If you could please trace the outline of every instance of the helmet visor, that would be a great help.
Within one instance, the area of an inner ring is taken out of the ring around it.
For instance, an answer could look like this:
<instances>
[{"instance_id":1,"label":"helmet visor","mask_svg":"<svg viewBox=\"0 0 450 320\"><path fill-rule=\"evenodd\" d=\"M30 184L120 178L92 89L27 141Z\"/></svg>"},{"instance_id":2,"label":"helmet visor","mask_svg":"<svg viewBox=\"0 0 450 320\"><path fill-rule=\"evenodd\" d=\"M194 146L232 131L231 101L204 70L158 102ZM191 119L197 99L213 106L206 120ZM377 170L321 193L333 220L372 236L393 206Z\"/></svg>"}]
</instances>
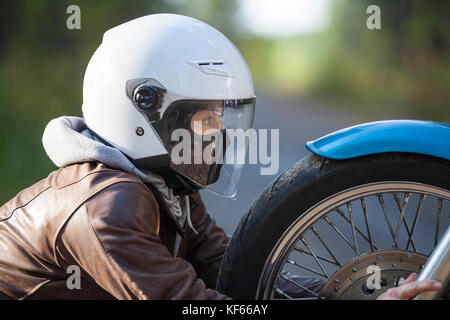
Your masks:
<instances>
[{"instance_id":1,"label":"helmet visor","mask_svg":"<svg viewBox=\"0 0 450 320\"><path fill-rule=\"evenodd\" d=\"M166 111L162 120L155 124L155 129L169 153L171 161L171 168L201 188L205 188L216 194L228 197L234 197L237 191L238 182L241 176L245 161L248 148L247 129L252 128L254 115L255 101L254 97L249 99L227 100L181 100L173 102Z\"/></svg>"}]
</instances>

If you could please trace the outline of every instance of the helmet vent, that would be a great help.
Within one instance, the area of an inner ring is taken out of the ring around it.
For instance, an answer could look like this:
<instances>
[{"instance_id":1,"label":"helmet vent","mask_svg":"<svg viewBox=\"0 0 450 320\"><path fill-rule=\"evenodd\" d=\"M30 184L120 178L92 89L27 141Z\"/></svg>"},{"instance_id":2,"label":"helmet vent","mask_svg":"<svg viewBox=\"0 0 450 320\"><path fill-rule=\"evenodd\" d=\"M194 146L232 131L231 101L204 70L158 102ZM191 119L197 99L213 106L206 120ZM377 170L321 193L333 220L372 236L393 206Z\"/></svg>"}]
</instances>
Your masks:
<instances>
[{"instance_id":1,"label":"helmet vent","mask_svg":"<svg viewBox=\"0 0 450 320\"><path fill-rule=\"evenodd\" d=\"M196 61L188 61L188 63L204 73L208 74L224 76L229 77L233 77L233 75L229 67L224 60L198 60Z\"/></svg>"},{"instance_id":2,"label":"helmet vent","mask_svg":"<svg viewBox=\"0 0 450 320\"><path fill-rule=\"evenodd\" d=\"M223 61L200 61L198 62L197 62L199 66L216 65L223 65L226 63Z\"/></svg>"}]
</instances>

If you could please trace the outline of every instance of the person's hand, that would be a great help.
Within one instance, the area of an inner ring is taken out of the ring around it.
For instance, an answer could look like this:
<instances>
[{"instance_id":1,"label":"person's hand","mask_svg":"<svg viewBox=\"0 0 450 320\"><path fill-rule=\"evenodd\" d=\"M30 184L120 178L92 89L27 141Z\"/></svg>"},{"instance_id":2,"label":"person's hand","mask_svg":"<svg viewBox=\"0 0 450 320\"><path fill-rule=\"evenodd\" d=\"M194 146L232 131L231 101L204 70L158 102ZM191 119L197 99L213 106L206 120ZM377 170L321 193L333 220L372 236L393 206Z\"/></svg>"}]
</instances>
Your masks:
<instances>
[{"instance_id":1,"label":"person's hand","mask_svg":"<svg viewBox=\"0 0 450 320\"><path fill-rule=\"evenodd\" d=\"M427 291L438 291L442 289L442 286L440 282L431 280L426 280L416 281L418 276L416 273L412 273L400 286L393 288L388 289L386 292L379 296L377 300L407 300L412 298L420 293Z\"/></svg>"}]
</instances>

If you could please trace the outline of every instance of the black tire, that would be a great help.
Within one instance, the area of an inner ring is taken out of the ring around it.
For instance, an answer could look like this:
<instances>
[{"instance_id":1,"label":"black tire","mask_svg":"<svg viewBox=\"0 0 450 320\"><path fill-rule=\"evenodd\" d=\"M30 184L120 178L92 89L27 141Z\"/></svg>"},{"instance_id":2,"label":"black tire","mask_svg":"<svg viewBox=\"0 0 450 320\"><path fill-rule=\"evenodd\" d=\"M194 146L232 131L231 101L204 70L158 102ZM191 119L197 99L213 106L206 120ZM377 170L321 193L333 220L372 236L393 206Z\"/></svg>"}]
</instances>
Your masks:
<instances>
[{"instance_id":1,"label":"black tire","mask_svg":"<svg viewBox=\"0 0 450 320\"><path fill-rule=\"evenodd\" d=\"M256 296L259 279L266 261L272 249L287 228L300 216L312 206L340 191L364 184L382 181L409 181L427 184L448 190L450 189L450 161L422 155L402 153L389 153L367 156L346 160L331 160L312 154L299 161L292 167L283 173L261 193L242 218L233 236L223 259L216 289L235 299L255 299L262 298Z\"/></svg>"}]
</instances>

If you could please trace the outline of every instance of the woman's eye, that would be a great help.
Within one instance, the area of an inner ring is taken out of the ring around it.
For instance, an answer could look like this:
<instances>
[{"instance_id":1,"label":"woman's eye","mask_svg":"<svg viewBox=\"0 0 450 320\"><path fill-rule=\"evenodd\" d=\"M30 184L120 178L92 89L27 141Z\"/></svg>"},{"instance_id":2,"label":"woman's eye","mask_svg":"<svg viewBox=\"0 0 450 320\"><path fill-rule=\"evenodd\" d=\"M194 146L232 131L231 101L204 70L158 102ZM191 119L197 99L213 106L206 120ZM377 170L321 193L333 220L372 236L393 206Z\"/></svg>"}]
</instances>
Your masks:
<instances>
[{"instance_id":1,"label":"woman's eye","mask_svg":"<svg viewBox=\"0 0 450 320\"><path fill-rule=\"evenodd\" d=\"M213 110L201 110L196 112L191 119L191 129L196 133L201 135L205 134L205 132L209 130L209 133L211 133L211 130L223 130L222 118ZM195 123L200 123L201 127L196 126Z\"/></svg>"}]
</instances>

